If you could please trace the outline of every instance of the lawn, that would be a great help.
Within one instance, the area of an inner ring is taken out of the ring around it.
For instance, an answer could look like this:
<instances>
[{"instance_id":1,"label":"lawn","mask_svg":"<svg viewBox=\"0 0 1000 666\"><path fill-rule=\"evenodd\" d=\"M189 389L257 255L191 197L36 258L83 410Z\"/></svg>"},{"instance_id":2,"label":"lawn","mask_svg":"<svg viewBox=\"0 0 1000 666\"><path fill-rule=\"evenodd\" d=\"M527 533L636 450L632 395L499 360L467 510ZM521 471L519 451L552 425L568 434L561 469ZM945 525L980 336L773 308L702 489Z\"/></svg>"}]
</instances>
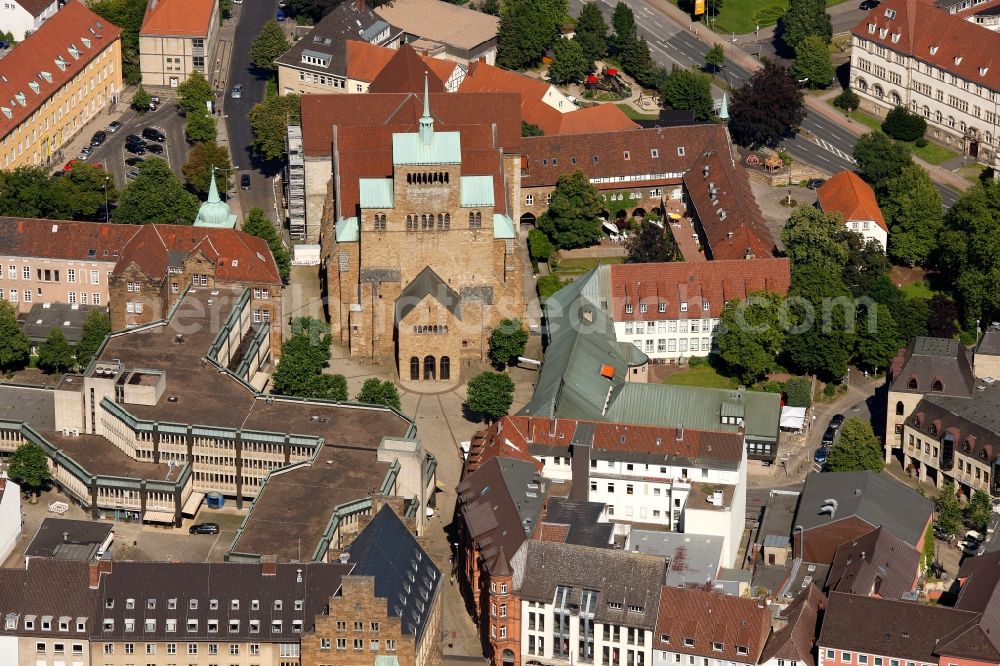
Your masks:
<instances>
[{"instance_id":1,"label":"lawn","mask_svg":"<svg viewBox=\"0 0 1000 666\"><path fill-rule=\"evenodd\" d=\"M787 0L733 0L724 3L718 15L714 21L714 31L723 34L742 34L753 33L758 25L764 27L774 25L788 7ZM827 7L839 4L845 0L826 0ZM673 4L677 5L677 0L670 0Z\"/></svg>"},{"instance_id":2,"label":"lawn","mask_svg":"<svg viewBox=\"0 0 1000 666\"><path fill-rule=\"evenodd\" d=\"M738 383L735 379L723 376L708 364L695 367L690 367L680 372L671 375L665 380L665 384L727 389L737 388Z\"/></svg>"},{"instance_id":3,"label":"lawn","mask_svg":"<svg viewBox=\"0 0 1000 666\"><path fill-rule=\"evenodd\" d=\"M919 281L901 287L901 292L908 298L919 298L930 299L937 293L932 290L927 282L923 281Z\"/></svg>"},{"instance_id":4,"label":"lawn","mask_svg":"<svg viewBox=\"0 0 1000 666\"><path fill-rule=\"evenodd\" d=\"M619 264L624 262L625 256L610 256L612 257L590 258L572 258L559 260L554 272L558 274L582 274L602 264Z\"/></svg>"},{"instance_id":5,"label":"lawn","mask_svg":"<svg viewBox=\"0 0 1000 666\"><path fill-rule=\"evenodd\" d=\"M625 103L615 104L626 116L632 120L656 120L660 117L656 114L646 114L642 113L629 104Z\"/></svg>"},{"instance_id":6,"label":"lawn","mask_svg":"<svg viewBox=\"0 0 1000 666\"><path fill-rule=\"evenodd\" d=\"M900 142L904 145L917 157L933 165L938 165L957 156L957 152L939 144L929 141L924 147L917 147L914 142ZM881 130L882 119L860 110L851 111L850 118L854 121L858 122L874 130ZM832 105L832 99L828 102Z\"/></svg>"}]
</instances>

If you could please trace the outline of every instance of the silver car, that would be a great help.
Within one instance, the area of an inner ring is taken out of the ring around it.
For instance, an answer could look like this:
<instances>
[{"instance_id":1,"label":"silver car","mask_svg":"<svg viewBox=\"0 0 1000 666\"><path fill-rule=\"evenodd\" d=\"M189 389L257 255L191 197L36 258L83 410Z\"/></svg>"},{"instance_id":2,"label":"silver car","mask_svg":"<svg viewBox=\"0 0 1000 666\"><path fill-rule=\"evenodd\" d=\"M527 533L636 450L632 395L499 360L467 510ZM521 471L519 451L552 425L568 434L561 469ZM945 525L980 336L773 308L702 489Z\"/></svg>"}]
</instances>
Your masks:
<instances>
[{"instance_id":1,"label":"silver car","mask_svg":"<svg viewBox=\"0 0 1000 666\"><path fill-rule=\"evenodd\" d=\"M233 86L231 93L231 97L234 99L238 99L242 97L243 91L243 84L237 84Z\"/></svg>"}]
</instances>

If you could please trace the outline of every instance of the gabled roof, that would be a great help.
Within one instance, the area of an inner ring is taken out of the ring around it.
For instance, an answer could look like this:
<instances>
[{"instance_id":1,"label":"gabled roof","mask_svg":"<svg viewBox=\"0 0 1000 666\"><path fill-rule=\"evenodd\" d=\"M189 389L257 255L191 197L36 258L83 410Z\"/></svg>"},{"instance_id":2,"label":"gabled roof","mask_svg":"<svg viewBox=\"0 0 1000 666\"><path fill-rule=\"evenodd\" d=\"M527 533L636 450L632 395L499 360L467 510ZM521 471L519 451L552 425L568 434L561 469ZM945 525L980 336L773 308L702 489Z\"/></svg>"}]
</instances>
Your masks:
<instances>
[{"instance_id":1,"label":"gabled roof","mask_svg":"<svg viewBox=\"0 0 1000 666\"><path fill-rule=\"evenodd\" d=\"M982 612L989 604L993 591L1000 586L1000 551L992 551L977 557L965 558L956 576L961 588L954 607L964 610Z\"/></svg>"},{"instance_id":2,"label":"gabled roof","mask_svg":"<svg viewBox=\"0 0 1000 666\"><path fill-rule=\"evenodd\" d=\"M611 265L611 316L616 321L640 320L645 321L688 318L718 318L727 301L744 299L753 292L764 291L786 296L790 283L790 261L786 258L761 258L753 261L728 260ZM680 303L688 305L685 313L680 310ZM626 312L626 305L631 305L632 313ZM646 312L641 311L642 304L646 305Z\"/></svg>"},{"instance_id":3,"label":"gabled roof","mask_svg":"<svg viewBox=\"0 0 1000 666\"><path fill-rule=\"evenodd\" d=\"M390 616L400 616L402 632L414 635L419 643L427 626L433 598L437 595L441 584L441 572L404 523L386 503L346 550L351 555L347 563L354 564L350 576L369 576L374 578L376 596L387 600L387 610Z\"/></svg>"},{"instance_id":4,"label":"gabled roof","mask_svg":"<svg viewBox=\"0 0 1000 666\"><path fill-rule=\"evenodd\" d=\"M955 447L955 453L977 459L991 466L1000 455L1000 386L995 385L981 385L968 397L925 394L913 411L913 415L906 424L937 439L951 438ZM933 436L930 432L932 426L935 431Z\"/></svg>"},{"instance_id":5,"label":"gabled roof","mask_svg":"<svg viewBox=\"0 0 1000 666\"><path fill-rule=\"evenodd\" d=\"M20 218L0 218L0 247L6 255L20 257L62 259L101 262L117 262L122 249L131 238L140 231L142 227L134 225Z\"/></svg>"},{"instance_id":6,"label":"gabled roof","mask_svg":"<svg viewBox=\"0 0 1000 666\"><path fill-rule=\"evenodd\" d=\"M875 527L883 527L914 548L923 536L933 509L933 502L921 496L912 489L889 477L866 471L861 472L838 472L808 475L803 488L796 514L795 526L801 525L805 531L823 527L852 516L856 517ZM837 502L834 514L819 511L830 498Z\"/></svg>"},{"instance_id":7,"label":"gabled roof","mask_svg":"<svg viewBox=\"0 0 1000 666\"><path fill-rule=\"evenodd\" d=\"M907 347L899 352L891 364L889 382L891 391L926 393L932 392L935 381L941 381L940 395L967 396L972 394L975 381L972 367L964 346L959 341L952 339L919 336L911 340ZM916 389L910 388L910 382L916 380Z\"/></svg>"},{"instance_id":8,"label":"gabled roof","mask_svg":"<svg viewBox=\"0 0 1000 666\"><path fill-rule=\"evenodd\" d=\"M396 323L401 322L426 296L431 296L436 300L458 320L462 319L460 295L439 277L435 271L429 266L425 266L421 271L401 292L396 301Z\"/></svg>"},{"instance_id":9,"label":"gabled roof","mask_svg":"<svg viewBox=\"0 0 1000 666\"><path fill-rule=\"evenodd\" d=\"M816 585L808 585L799 595L781 614L781 619L787 624L772 633L767 642L759 662L763 664L775 659L782 659L786 661L793 661L809 666L815 666L814 647L819 627L819 610L825 606L826 600Z\"/></svg>"},{"instance_id":10,"label":"gabled roof","mask_svg":"<svg viewBox=\"0 0 1000 666\"><path fill-rule=\"evenodd\" d=\"M659 594L659 615L654 633L653 648L684 654L710 656L714 658L757 664L770 631L770 612L759 606L757 600L726 595L715 592L663 586ZM748 654L742 654L737 648L746 648ZM687 639L693 639L693 645L685 645ZM716 649L720 643L722 650Z\"/></svg>"},{"instance_id":11,"label":"gabled roof","mask_svg":"<svg viewBox=\"0 0 1000 666\"><path fill-rule=\"evenodd\" d=\"M817 191L818 199L820 206L824 212L836 212L841 214L845 222L856 221L872 221L887 232L888 228L871 187L856 174L850 171L842 171L829 178Z\"/></svg>"},{"instance_id":12,"label":"gabled roof","mask_svg":"<svg viewBox=\"0 0 1000 666\"><path fill-rule=\"evenodd\" d=\"M397 53L396 49L378 45L363 41L349 40L346 43L347 77L353 80L371 82L378 76ZM455 61L423 55L419 55L427 70L434 73L441 81L446 82L460 65ZM422 78L418 88L399 92L412 92L416 93L422 91ZM413 48L406 44L405 48Z\"/></svg>"},{"instance_id":13,"label":"gabled roof","mask_svg":"<svg viewBox=\"0 0 1000 666\"><path fill-rule=\"evenodd\" d=\"M410 45L404 44L396 52L371 83L367 93L418 93L424 90L425 76L430 91L434 93L441 93L445 92L443 80L435 72L431 70L424 61Z\"/></svg>"},{"instance_id":14,"label":"gabled roof","mask_svg":"<svg viewBox=\"0 0 1000 666\"><path fill-rule=\"evenodd\" d=\"M995 62L996 54L1000 49L1000 34L959 17L937 9L926 0L885 0L852 29L852 33L862 39L871 41L892 51L909 55L949 73L996 91L1000 90L1000 64Z\"/></svg>"},{"instance_id":15,"label":"gabled roof","mask_svg":"<svg viewBox=\"0 0 1000 666\"><path fill-rule=\"evenodd\" d=\"M865 535L840 545L837 549L826 580L826 586L829 590L854 594L878 596L890 599L899 599L913 591L916 584L922 555L910 545L903 541L888 530L879 527Z\"/></svg>"},{"instance_id":16,"label":"gabled roof","mask_svg":"<svg viewBox=\"0 0 1000 666\"><path fill-rule=\"evenodd\" d=\"M140 32L141 36L154 36L208 37L213 18L218 10L215 0L149 0Z\"/></svg>"},{"instance_id":17,"label":"gabled roof","mask_svg":"<svg viewBox=\"0 0 1000 666\"><path fill-rule=\"evenodd\" d=\"M598 548L612 548L614 524L610 522L599 522L605 508L605 503L575 500L554 496L549 502L535 535L538 540L555 541Z\"/></svg>"},{"instance_id":18,"label":"gabled roof","mask_svg":"<svg viewBox=\"0 0 1000 666\"><path fill-rule=\"evenodd\" d=\"M81 340L83 323L92 310L106 311L104 307L91 305L60 303L41 303L37 302L32 304L29 312L20 316L20 323L22 331L32 340L45 340L53 327L58 327L71 344L75 344Z\"/></svg>"},{"instance_id":19,"label":"gabled roof","mask_svg":"<svg viewBox=\"0 0 1000 666\"><path fill-rule=\"evenodd\" d=\"M88 562L37 558L31 560L25 568L0 568L0 614L16 613L21 614L22 628L25 615L61 617L66 616L71 617L70 626L73 631L78 617L85 620L87 632L93 631L96 618L99 592L88 587ZM36 621L34 630L18 631L19 634L41 634L40 623ZM54 621L52 631L46 633L54 635L57 625ZM5 634L11 634L11 630L5 630ZM81 635L86 638L90 633Z\"/></svg>"},{"instance_id":20,"label":"gabled roof","mask_svg":"<svg viewBox=\"0 0 1000 666\"><path fill-rule=\"evenodd\" d=\"M0 62L0 137L4 136L34 113L65 85L84 70L96 56L120 37L121 29L109 23L79 2L69 2L14 48Z\"/></svg>"},{"instance_id":21,"label":"gabled roof","mask_svg":"<svg viewBox=\"0 0 1000 666\"><path fill-rule=\"evenodd\" d=\"M18 5L30 13L32 17L37 18L42 15L47 8L56 4L56 0L15 0L17 5Z\"/></svg>"}]
</instances>

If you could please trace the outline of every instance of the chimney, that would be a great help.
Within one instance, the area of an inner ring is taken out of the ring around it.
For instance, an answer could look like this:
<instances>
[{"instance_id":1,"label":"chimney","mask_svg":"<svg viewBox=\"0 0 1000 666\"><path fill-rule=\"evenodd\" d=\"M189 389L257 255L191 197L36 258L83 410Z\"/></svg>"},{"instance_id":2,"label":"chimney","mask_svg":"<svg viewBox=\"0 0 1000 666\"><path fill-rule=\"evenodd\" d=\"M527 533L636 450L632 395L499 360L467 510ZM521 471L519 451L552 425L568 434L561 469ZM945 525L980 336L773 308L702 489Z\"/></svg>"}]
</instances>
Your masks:
<instances>
[{"instance_id":1,"label":"chimney","mask_svg":"<svg viewBox=\"0 0 1000 666\"><path fill-rule=\"evenodd\" d=\"M297 567L296 571L297 573L296 577L296 581L297 583L301 583L303 582L302 573L302 569Z\"/></svg>"},{"instance_id":2,"label":"chimney","mask_svg":"<svg viewBox=\"0 0 1000 666\"><path fill-rule=\"evenodd\" d=\"M276 556L272 555L263 555L261 558L261 576L275 576L277 572L277 567Z\"/></svg>"},{"instance_id":3,"label":"chimney","mask_svg":"<svg viewBox=\"0 0 1000 666\"><path fill-rule=\"evenodd\" d=\"M62 534L63 541L64 543L68 542L69 533L64 531Z\"/></svg>"},{"instance_id":4,"label":"chimney","mask_svg":"<svg viewBox=\"0 0 1000 666\"><path fill-rule=\"evenodd\" d=\"M342 551L338 556L338 560L340 564L348 564L350 557L350 553L346 551Z\"/></svg>"},{"instance_id":5,"label":"chimney","mask_svg":"<svg viewBox=\"0 0 1000 666\"><path fill-rule=\"evenodd\" d=\"M676 441L683 441L684 433L684 428L683 423L679 423L679 428L676 429Z\"/></svg>"},{"instance_id":6,"label":"chimney","mask_svg":"<svg viewBox=\"0 0 1000 666\"><path fill-rule=\"evenodd\" d=\"M98 589L100 582L101 574L111 574L112 570L112 560L108 558L90 562L88 569L88 581L90 589Z\"/></svg>"}]
</instances>

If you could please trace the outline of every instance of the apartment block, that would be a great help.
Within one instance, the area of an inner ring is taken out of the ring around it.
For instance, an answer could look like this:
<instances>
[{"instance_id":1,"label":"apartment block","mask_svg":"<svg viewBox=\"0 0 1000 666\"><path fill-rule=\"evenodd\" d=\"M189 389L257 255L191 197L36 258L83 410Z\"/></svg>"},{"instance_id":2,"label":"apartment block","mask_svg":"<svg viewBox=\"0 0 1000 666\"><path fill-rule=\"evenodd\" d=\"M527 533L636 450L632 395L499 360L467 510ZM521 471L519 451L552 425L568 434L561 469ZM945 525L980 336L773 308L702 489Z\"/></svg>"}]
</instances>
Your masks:
<instances>
[{"instance_id":1,"label":"apartment block","mask_svg":"<svg viewBox=\"0 0 1000 666\"><path fill-rule=\"evenodd\" d=\"M0 61L0 154L4 169L50 164L71 157L63 154L61 148L88 124L93 118L116 102L123 88L120 29L104 20L81 3L69 3L43 23Z\"/></svg>"},{"instance_id":2,"label":"apartment block","mask_svg":"<svg viewBox=\"0 0 1000 666\"><path fill-rule=\"evenodd\" d=\"M209 79L216 63L220 18L218 0L150 0L139 34L139 50L140 66L144 85L175 88L197 70Z\"/></svg>"}]
</instances>

